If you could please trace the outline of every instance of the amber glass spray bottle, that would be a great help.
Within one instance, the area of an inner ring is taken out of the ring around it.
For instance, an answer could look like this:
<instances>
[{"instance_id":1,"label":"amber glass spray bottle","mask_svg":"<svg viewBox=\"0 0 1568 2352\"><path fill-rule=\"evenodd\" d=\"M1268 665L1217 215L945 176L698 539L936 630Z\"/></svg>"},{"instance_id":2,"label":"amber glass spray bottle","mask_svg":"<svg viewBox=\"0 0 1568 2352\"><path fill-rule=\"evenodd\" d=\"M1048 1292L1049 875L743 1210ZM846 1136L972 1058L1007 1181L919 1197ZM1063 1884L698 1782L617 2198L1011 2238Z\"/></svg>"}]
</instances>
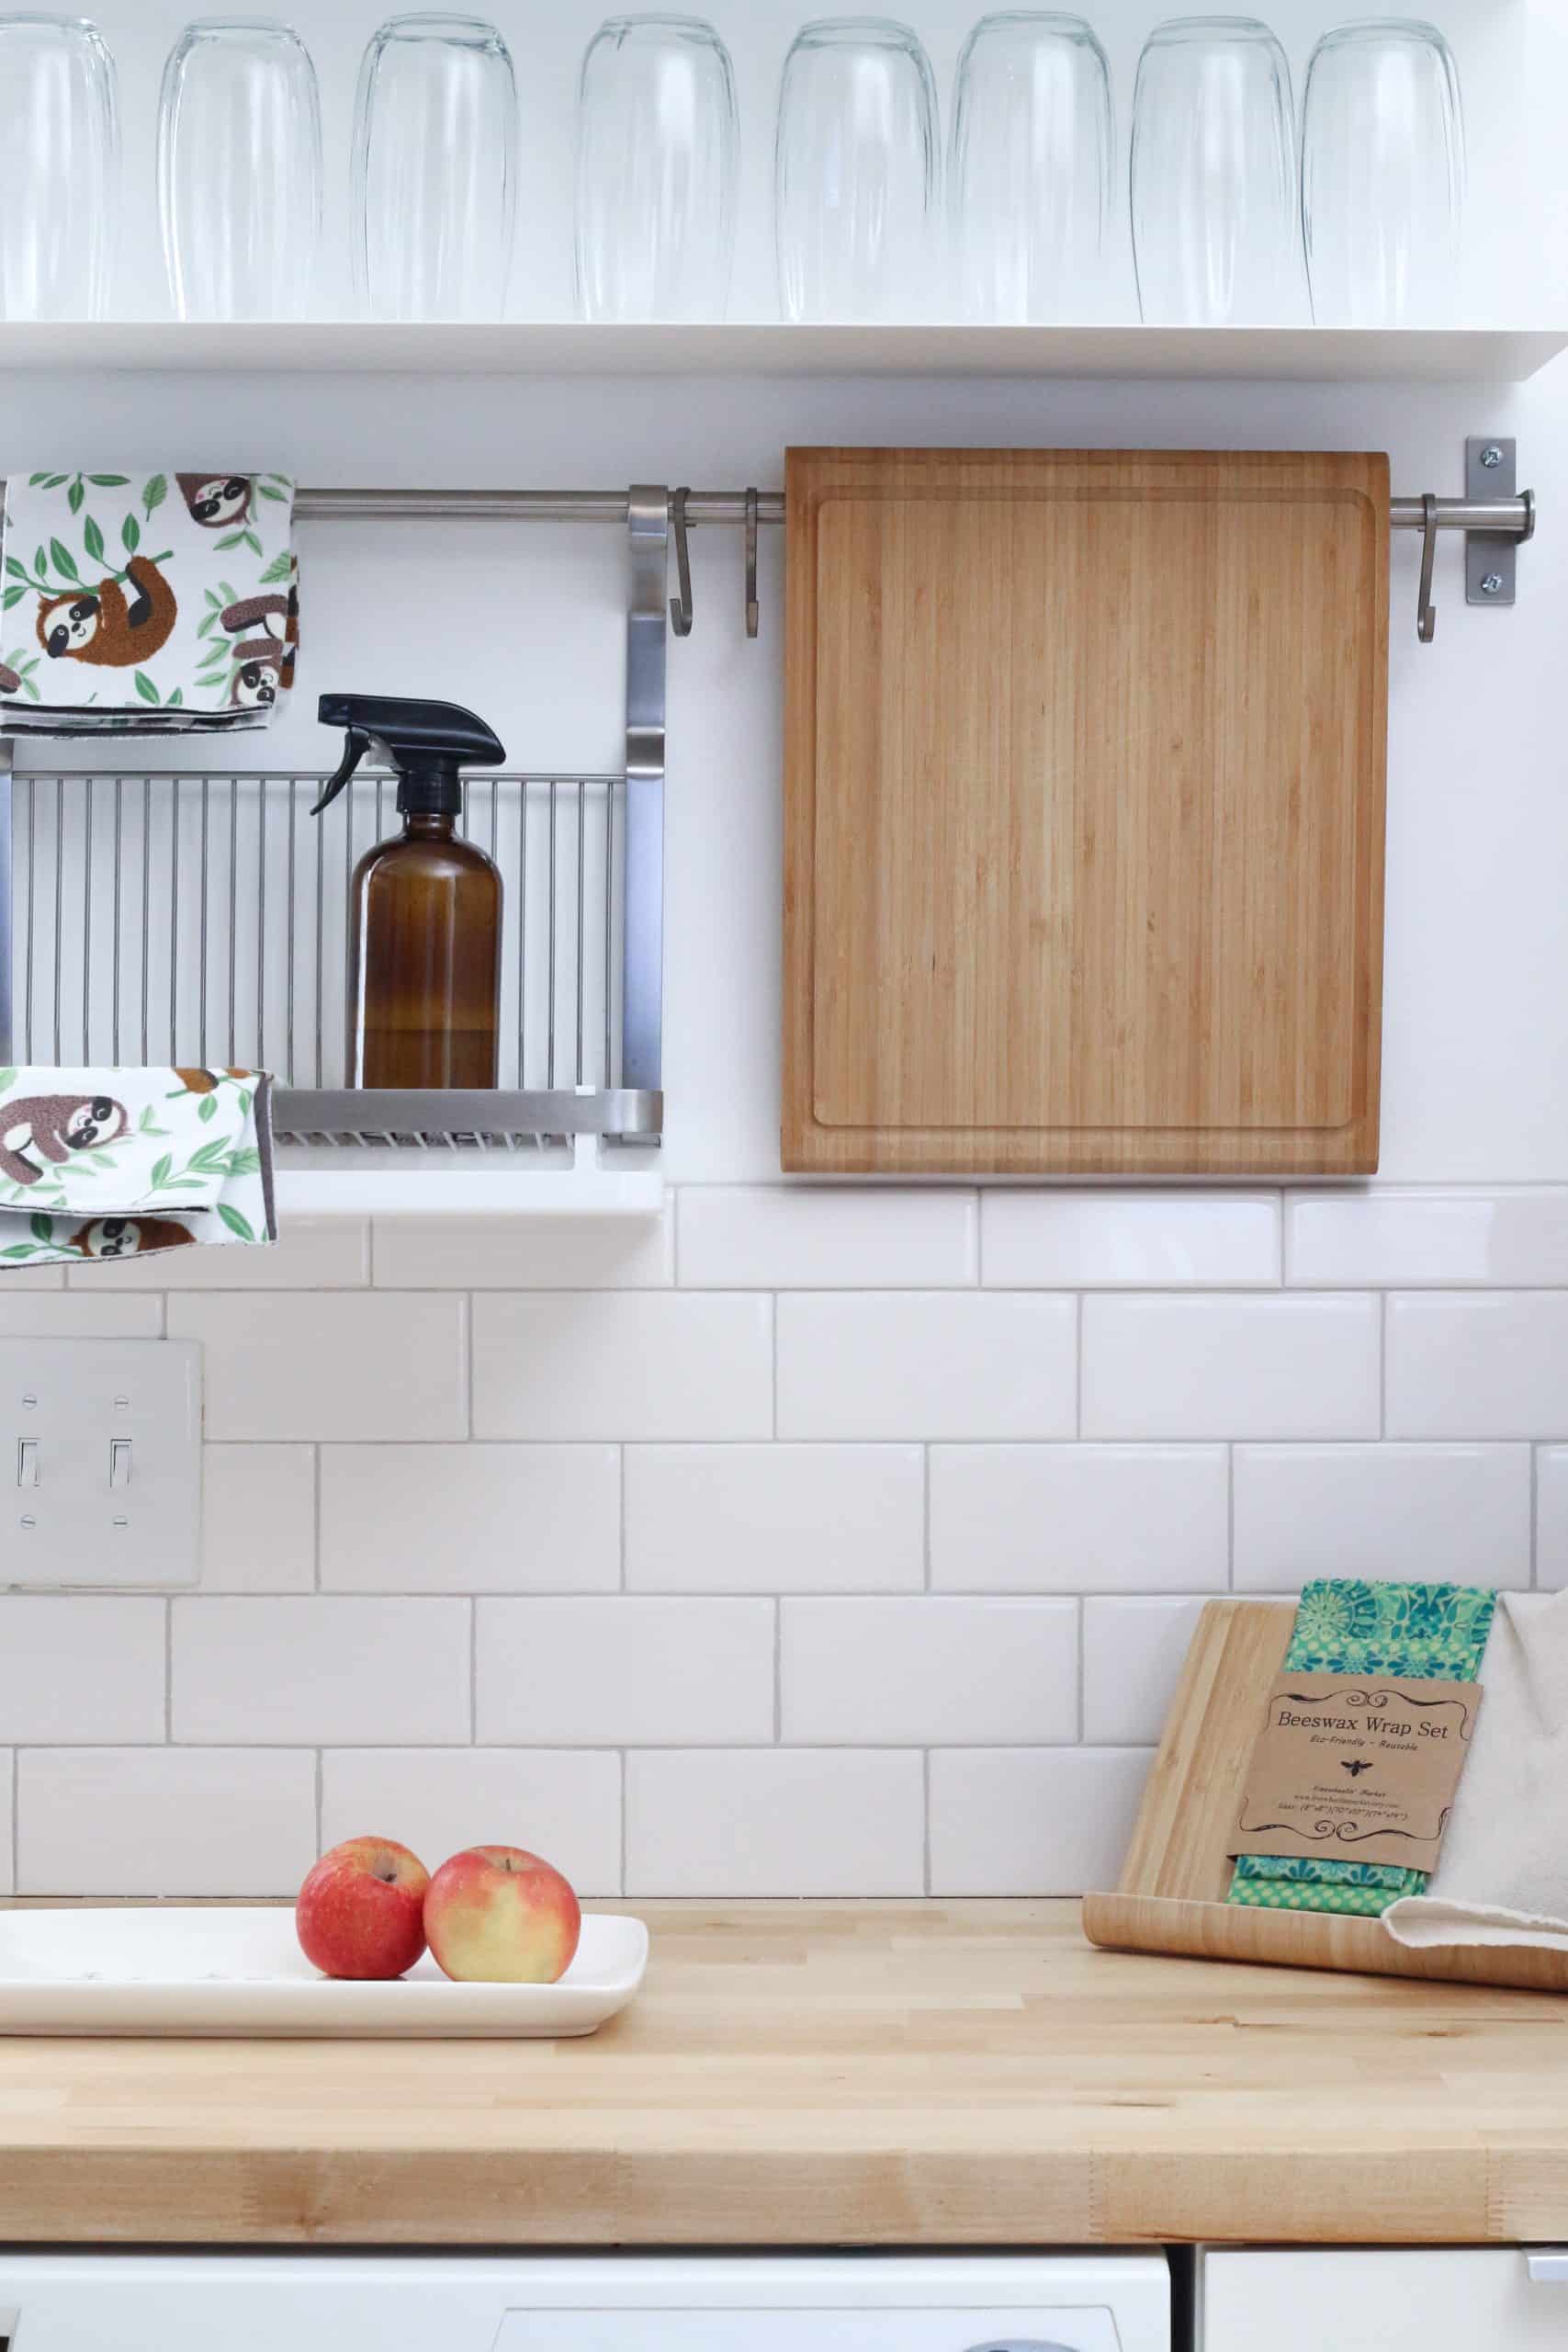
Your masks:
<instances>
[{"instance_id":1,"label":"amber glass spray bottle","mask_svg":"<svg viewBox=\"0 0 1568 2352\"><path fill-rule=\"evenodd\" d=\"M319 698L319 719L347 729L344 759L311 813L320 815L349 783L360 760L373 748L397 770L401 833L371 848L354 870L349 922L348 1084L365 1089L492 1089L497 1083L502 896L501 876L492 860L457 832L463 804L462 768L503 763L505 751L486 722L459 707L402 698L330 695Z\"/></svg>"}]
</instances>

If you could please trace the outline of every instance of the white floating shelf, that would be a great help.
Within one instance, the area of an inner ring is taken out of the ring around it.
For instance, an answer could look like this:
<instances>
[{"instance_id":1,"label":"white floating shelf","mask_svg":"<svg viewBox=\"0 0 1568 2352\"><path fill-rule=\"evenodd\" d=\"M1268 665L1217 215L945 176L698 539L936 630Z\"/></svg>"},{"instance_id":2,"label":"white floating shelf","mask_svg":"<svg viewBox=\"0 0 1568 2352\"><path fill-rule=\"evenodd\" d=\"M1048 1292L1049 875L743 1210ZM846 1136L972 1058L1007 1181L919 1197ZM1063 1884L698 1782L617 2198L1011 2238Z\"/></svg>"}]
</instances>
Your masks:
<instances>
[{"instance_id":1,"label":"white floating shelf","mask_svg":"<svg viewBox=\"0 0 1568 2352\"><path fill-rule=\"evenodd\" d=\"M385 1156L382 1166L370 1167L350 1151L312 1154L310 1166L299 1165L299 1152L286 1147L274 1181L280 1228L293 1217L343 1216L528 1216L549 1218L657 1216L664 1204L664 1178L659 1170L606 1168L581 1152L576 1166L529 1167L525 1157L499 1151L479 1158L466 1153L459 1166L444 1164L455 1155L409 1152Z\"/></svg>"},{"instance_id":2,"label":"white floating shelf","mask_svg":"<svg viewBox=\"0 0 1568 2352\"><path fill-rule=\"evenodd\" d=\"M1520 382L1533 376L1568 346L1568 329L1343 330L1309 328L976 327L956 325L793 326L772 322L626 327L552 322L411 325L326 322L294 326L130 322L118 323L0 323L0 368L39 369L463 373L528 376L617 375L803 376L886 375L1369 382Z\"/></svg>"}]
</instances>

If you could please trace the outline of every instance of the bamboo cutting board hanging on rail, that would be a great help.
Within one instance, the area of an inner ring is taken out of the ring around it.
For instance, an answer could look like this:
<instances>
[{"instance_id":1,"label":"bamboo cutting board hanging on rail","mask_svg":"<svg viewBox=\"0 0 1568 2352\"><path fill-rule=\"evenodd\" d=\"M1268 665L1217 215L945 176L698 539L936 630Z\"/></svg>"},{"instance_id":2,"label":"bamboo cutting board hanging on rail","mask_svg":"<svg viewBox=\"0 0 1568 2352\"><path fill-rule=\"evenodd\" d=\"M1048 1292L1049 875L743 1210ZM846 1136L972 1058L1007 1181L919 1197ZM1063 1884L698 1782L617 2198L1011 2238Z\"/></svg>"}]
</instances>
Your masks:
<instances>
[{"instance_id":1,"label":"bamboo cutting board hanging on rail","mask_svg":"<svg viewBox=\"0 0 1568 2352\"><path fill-rule=\"evenodd\" d=\"M788 456L784 1167L815 1172L1353 1173L1377 1167L1390 539L1388 460L1381 455L795 449Z\"/></svg>"}]
</instances>

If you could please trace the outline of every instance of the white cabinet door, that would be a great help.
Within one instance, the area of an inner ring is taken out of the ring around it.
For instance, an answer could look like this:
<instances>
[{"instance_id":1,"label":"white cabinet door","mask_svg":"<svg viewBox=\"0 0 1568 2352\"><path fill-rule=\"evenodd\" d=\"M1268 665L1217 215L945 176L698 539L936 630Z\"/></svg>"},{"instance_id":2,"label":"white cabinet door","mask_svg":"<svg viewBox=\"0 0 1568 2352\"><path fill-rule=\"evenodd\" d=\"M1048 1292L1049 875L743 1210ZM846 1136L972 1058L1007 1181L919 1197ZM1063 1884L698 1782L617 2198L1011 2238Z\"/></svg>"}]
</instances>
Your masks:
<instances>
[{"instance_id":1,"label":"white cabinet door","mask_svg":"<svg viewBox=\"0 0 1568 2352\"><path fill-rule=\"evenodd\" d=\"M1409 2250L1391 2252L1325 2248L1314 2251L1217 2252L1205 2257L1201 2352L1568 2352L1568 2264L1537 2256L1521 2250Z\"/></svg>"},{"instance_id":2,"label":"white cabinet door","mask_svg":"<svg viewBox=\"0 0 1568 2352\"><path fill-rule=\"evenodd\" d=\"M1014 2257L793 2256L553 2258L307 2254L11 2254L0 2249L0 2352L1169 2352L1168 2276L1163 2256L1097 2255Z\"/></svg>"}]
</instances>

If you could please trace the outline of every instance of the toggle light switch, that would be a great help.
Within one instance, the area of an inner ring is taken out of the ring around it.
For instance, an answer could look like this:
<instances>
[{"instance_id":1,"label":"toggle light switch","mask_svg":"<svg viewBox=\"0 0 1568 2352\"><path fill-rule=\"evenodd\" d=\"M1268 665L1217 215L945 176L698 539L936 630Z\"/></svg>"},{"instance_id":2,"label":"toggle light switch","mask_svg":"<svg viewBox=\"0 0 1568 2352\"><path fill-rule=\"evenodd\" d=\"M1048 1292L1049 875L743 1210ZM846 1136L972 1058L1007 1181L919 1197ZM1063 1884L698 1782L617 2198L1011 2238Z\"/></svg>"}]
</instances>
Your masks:
<instances>
[{"instance_id":1,"label":"toggle light switch","mask_svg":"<svg viewBox=\"0 0 1568 2352\"><path fill-rule=\"evenodd\" d=\"M38 1441L30 1439L18 1440L17 1484L22 1487L37 1487L39 1483Z\"/></svg>"},{"instance_id":2,"label":"toggle light switch","mask_svg":"<svg viewBox=\"0 0 1568 2352\"><path fill-rule=\"evenodd\" d=\"M129 1487L131 1477L131 1463L132 1442L128 1439L114 1439L110 1444L110 1472L109 1482L111 1489Z\"/></svg>"}]
</instances>

